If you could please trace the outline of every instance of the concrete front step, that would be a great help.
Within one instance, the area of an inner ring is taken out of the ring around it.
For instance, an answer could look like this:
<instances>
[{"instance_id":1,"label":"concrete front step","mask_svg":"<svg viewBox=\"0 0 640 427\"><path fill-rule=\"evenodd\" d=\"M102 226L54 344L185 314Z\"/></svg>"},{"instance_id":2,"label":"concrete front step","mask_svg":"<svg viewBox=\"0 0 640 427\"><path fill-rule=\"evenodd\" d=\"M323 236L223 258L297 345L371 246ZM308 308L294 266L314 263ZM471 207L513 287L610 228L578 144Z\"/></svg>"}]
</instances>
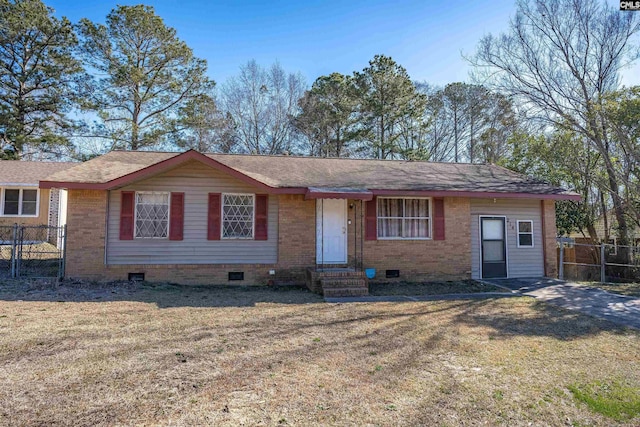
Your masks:
<instances>
[{"instance_id":1,"label":"concrete front step","mask_svg":"<svg viewBox=\"0 0 640 427\"><path fill-rule=\"evenodd\" d=\"M323 295L328 298L337 297L362 296L368 295L368 287L357 287L355 288L335 288L323 289Z\"/></svg>"}]
</instances>

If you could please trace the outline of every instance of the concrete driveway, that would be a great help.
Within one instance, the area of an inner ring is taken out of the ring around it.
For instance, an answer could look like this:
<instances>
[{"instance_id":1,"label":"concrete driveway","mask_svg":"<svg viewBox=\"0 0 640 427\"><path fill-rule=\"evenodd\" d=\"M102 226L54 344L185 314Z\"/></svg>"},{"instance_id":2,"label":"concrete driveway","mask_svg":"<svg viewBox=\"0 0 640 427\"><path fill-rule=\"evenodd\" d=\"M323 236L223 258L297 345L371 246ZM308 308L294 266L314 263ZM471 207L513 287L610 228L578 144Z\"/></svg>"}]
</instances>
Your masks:
<instances>
[{"instance_id":1,"label":"concrete driveway","mask_svg":"<svg viewBox=\"0 0 640 427\"><path fill-rule=\"evenodd\" d=\"M607 320L622 325L640 329L640 298L625 296L611 293L598 289L556 279L540 278L528 278L524 279L493 279L484 281L530 296L551 304Z\"/></svg>"}]
</instances>

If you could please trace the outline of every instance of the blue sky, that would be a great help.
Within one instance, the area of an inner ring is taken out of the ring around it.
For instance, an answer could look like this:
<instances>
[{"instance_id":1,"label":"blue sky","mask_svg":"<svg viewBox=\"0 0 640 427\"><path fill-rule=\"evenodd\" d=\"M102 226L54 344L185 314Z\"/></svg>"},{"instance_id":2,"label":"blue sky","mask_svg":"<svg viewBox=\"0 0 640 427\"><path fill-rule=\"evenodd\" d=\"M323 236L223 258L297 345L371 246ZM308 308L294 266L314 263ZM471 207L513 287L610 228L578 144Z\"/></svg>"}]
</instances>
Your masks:
<instances>
[{"instance_id":1,"label":"blue sky","mask_svg":"<svg viewBox=\"0 0 640 427\"><path fill-rule=\"evenodd\" d=\"M277 61L289 72L301 71L310 85L317 77L334 72L349 73L363 69L376 53L388 55L406 68L412 79L442 85L456 81L468 80L469 66L460 54L472 54L481 35L507 30L509 17L515 13L515 0L498 0L470 2L398 0L394 1L360 0L331 1L309 0L287 1L226 1L164 0L145 2L155 7L156 11L194 51L196 55L208 61L210 76L219 83L238 72L239 67L252 59L265 66ZM74 22L84 17L96 22L104 22L105 17L116 4L137 4L141 1L44 0L46 4L54 8L58 16L66 16ZM625 73L624 84L640 84L640 74L637 68Z\"/></svg>"}]
</instances>

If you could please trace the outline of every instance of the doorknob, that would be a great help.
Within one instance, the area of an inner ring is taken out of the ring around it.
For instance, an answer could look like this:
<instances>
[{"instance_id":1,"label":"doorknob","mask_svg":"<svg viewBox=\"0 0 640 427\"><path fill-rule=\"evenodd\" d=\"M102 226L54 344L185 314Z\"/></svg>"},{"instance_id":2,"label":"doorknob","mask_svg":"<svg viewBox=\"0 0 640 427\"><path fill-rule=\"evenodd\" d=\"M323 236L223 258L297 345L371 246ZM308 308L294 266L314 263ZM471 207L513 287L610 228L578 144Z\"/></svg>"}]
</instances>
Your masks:
<instances>
[{"instance_id":1,"label":"doorknob","mask_svg":"<svg viewBox=\"0 0 640 427\"><path fill-rule=\"evenodd\" d=\"M342 227L342 233L345 234L346 232L346 227Z\"/></svg>"}]
</instances>

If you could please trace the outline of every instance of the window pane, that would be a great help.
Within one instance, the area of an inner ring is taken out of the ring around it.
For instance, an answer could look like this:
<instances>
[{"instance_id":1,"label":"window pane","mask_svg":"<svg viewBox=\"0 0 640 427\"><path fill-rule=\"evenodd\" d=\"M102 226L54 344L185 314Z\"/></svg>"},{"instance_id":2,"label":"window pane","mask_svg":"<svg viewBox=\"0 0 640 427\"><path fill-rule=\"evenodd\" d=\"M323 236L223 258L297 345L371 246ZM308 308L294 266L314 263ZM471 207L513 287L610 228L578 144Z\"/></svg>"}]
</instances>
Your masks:
<instances>
[{"instance_id":1,"label":"window pane","mask_svg":"<svg viewBox=\"0 0 640 427\"><path fill-rule=\"evenodd\" d=\"M403 217L403 199L389 199L383 198L379 199L378 208L378 217Z\"/></svg>"},{"instance_id":2,"label":"window pane","mask_svg":"<svg viewBox=\"0 0 640 427\"><path fill-rule=\"evenodd\" d=\"M23 190L22 201L22 210L21 215L36 215L37 199L37 190Z\"/></svg>"},{"instance_id":3,"label":"window pane","mask_svg":"<svg viewBox=\"0 0 640 427\"><path fill-rule=\"evenodd\" d=\"M519 234L518 239L519 237L519 245L522 246L532 246L533 244L533 238L532 234Z\"/></svg>"},{"instance_id":4,"label":"window pane","mask_svg":"<svg viewBox=\"0 0 640 427\"><path fill-rule=\"evenodd\" d=\"M504 226L503 220L483 219L482 222L482 235L483 239L488 239L503 240Z\"/></svg>"},{"instance_id":5,"label":"window pane","mask_svg":"<svg viewBox=\"0 0 640 427\"><path fill-rule=\"evenodd\" d=\"M409 219L405 220L404 227L404 237L419 238L425 238L429 237L429 224L428 220L424 219Z\"/></svg>"},{"instance_id":6,"label":"window pane","mask_svg":"<svg viewBox=\"0 0 640 427\"><path fill-rule=\"evenodd\" d=\"M483 262L493 262L504 261L504 250L502 241L485 241L482 243L483 251Z\"/></svg>"},{"instance_id":7,"label":"window pane","mask_svg":"<svg viewBox=\"0 0 640 427\"><path fill-rule=\"evenodd\" d=\"M223 202L223 238L253 238L253 231L254 199L253 195L224 195Z\"/></svg>"},{"instance_id":8,"label":"window pane","mask_svg":"<svg viewBox=\"0 0 640 427\"><path fill-rule=\"evenodd\" d=\"M19 196L20 190L12 189L6 189L4 192L4 210L3 215L18 215L19 211Z\"/></svg>"},{"instance_id":9,"label":"window pane","mask_svg":"<svg viewBox=\"0 0 640 427\"><path fill-rule=\"evenodd\" d=\"M526 222L518 222L519 232L523 232L530 233L532 230L532 223L528 221L524 221Z\"/></svg>"},{"instance_id":10,"label":"window pane","mask_svg":"<svg viewBox=\"0 0 640 427\"><path fill-rule=\"evenodd\" d=\"M141 238L166 238L168 235L169 193L136 193L136 237Z\"/></svg>"},{"instance_id":11,"label":"window pane","mask_svg":"<svg viewBox=\"0 0 640 427\"><path fill-rule=\"evenodd\" d=\"M427 199L405 199L405 211L406 217L421 217L425 218L429 216L428 208L429 204Z\"/></svg>"},{"instance_id":12,"label":"window pane","mask_svg":"<svg viewBox=\"0 0 640 427\"><path fill-rule=\"evenodd\" d=\"M35 202L37 199L37 190L23 190L23 202L27 201L28 202Z\"/></svg>"},{"instance_id":13,"label":"window pane","mask_svg":"<svg viewBox=\"0 0 640 427\"><path fill-rule=\"evenodd\" d=\"M402 237L402 219L378 219L378 237Z\"/></svg>"}]
</instances>

